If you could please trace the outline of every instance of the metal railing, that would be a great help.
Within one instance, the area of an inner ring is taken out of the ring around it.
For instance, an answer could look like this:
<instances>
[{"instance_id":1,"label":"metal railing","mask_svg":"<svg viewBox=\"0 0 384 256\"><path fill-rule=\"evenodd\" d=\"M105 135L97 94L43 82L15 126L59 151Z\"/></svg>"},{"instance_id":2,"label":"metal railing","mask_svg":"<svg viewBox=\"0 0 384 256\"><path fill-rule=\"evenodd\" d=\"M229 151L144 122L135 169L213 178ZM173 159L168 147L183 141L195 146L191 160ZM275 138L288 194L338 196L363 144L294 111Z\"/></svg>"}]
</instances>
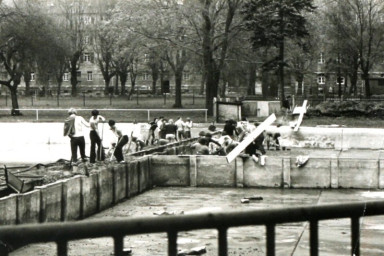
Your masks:
<instances>
[{"instance_id":1,"label":"metal railing","mask_svg":"<svg viewBox=\"0 0 384 256\"><path fill-rule=\"evenodd\" d=\"M186 112L191 112L193 111L204 112L205 116L205 123L206 121L207 123L208 119L207 109L100 109L98 110L107 111L128 112L147 112L147 120L151 122L151 112L181 112L179 113ZM25 108L21 109L14 109L17 111L34 111L36 114L36 121L40 120L39 119L39 112L50 112L54 111L59 112L66 112L69 110L67 109L36 109ZM76 109L79 111L91 111L94 109ZM0 109L0 111L4 111L11 112L12 109Z\"/></svg>"},{"instance_id":2,"label":"metal railing","mask_svg":"<svg viewBox=\"0 0 384 256\"><path fill-rule=\"evenodd\" d=\"M228 256L227 243L227 230L232 227L259 225L266 225L266 251L268 256L275 256L275 228L277 224L310 221L310 255L315 256L319 255L318 226L319 221L340 218L351 218L351 255L360 256L360 218L365 216L384 215L384 201L372 201L346 204L297 207L278 209L269 209L237 212L215 213L196 215L188 215L142 218L136 218L113 220L103 220L31 225L8 226L0 227L0 241L11 244L23 242L23 245L45 242L55 242L57 246L57 255L66 256L68 252L68 242L72 240L91 238L110 237L114 238L114 255L119 256L123 254L124 236L131 235L166 232L168 236L168 255L172 256L177 255L177 240L178 232L202 229L218 229L218 256ZM2 248L0 255L8 255L6 248Z\"/></svg>"}]
</instances>

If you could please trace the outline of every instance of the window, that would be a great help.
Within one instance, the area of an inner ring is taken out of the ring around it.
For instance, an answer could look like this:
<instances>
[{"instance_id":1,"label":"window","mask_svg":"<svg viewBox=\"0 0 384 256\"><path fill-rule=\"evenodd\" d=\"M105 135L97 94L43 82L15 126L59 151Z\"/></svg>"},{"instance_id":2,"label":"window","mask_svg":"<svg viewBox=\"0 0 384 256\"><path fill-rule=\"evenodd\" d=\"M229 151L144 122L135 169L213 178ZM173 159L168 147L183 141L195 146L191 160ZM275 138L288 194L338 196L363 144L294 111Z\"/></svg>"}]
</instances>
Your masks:
<instances>
[{"instance_id":1,"label":"window","mask_svg":"<svg viewBox=\"0 0 384 256\"><path fill-rule=\"evenodd\" d=\"M84 38L84 42L87 46L89 44L90 40L89 41L89 36L85 36Z\"/></svg>"},{"instance_id":2,"label":"window","mask_svg":"<svg viewBox=\"0 0 384 256\"><path fill-rule=\"evenodd\" d=\"M149 54L144 54L144 62L147 63L149 62Z\"/></svg>"},{"instance_id":3,"label":"window","mask_svg":"<svg viewBox=\"0 0 384 256\"><path fill-rule=\"evenodd\" d=\"M63 75L63 81L69 81L69 75L66 71Z\"/></svg>"},{"instance_id":4,"label":"window","mask_svg":"<svg viewBox=\"0 0 384 256\"><path fill-rule=\"evenodd\" d=\"M336 81L337 84L339 84L339 83L343 85L345 84L345 78L343 77L338 77Z\"/></svg>"},{"instance_id":5,"label":"window","mask_svg":"<svg viewBox=\"0 0 384 256\"><path fill-rule=\"evenodd\" d=\"M93 81L93 78L92 71L88 71L87 74L87 81Z\"/></svg>"},{"instance_id":6,"label":"window","mask_svg":"<svg viewBox=\"0 0 384 256\"><path fill-rule=\"evenodd\" d=\"M143 80L149 80L149 74L147 73L143 73Z\"/></svg>"},{"instance_id":7,"label":"window","mask_svg":"<svg viewBox=\"0 0 384 256\"><path fill-rule=\"evenodd\" d=\"M77 77L79 77L80 79L81 75L81 71L77 71Z\"/></svg>"},{"instance_id":8,"label":"window","mask_svg":"<svg viewBox=\"0 0 384 256\"><path fill-rule=\"evenodd\" d=\"M325 63L324 56L323 52L321 52L319 58L318 63L321 64Z\"/></svg>"},{"instance_id":9,"label":"window","mask_svg":"<svg viewBox=\"0 0 384 256\"><path fill-rule=\"evenodd\" d=\"M31 72L31 76L30 81L35 81L35 73L33 72Z\"/></svg>"},{"instance_id":10,"label":"window","mask_svg":"<svg viewBox=\"0 0 384 256\"><path fill-rule=\"evenodd\" d=\"M342 59L341 55L338 55L336 59L337 64L338 63L342 63Z\"/></svg>"},{"instance_id":11,"label":"window","mask_svg":"<svg viewBox=\"0 0 384 256\"><path fill-rule=\"evenodd\" d=\"M84 24L91 24L92 20L90 16L85 16L83 17L84 21Z\"/></svg>"},{"instance_id":12,"label":"window","mask_svg":"<svg viewBox=\"0 0 384 256\"><path fill-rule=\"evenodd\" d=\"M325 75L318 75L317 79L317 83L320 84L325 84Z\"/></svg>"},{"instance_id":13,"label":"window","mask_svg":"<svg viewBox=\"0 0 384 256\"><path fill-rule=\"evenodd\" d=\"M84 53L83 58L84 62L90 62L90 54L88 53Z\"/></svg>"},{"instance_id":14,"label":"window","mask_svg":"<svg viewBox=\"0 0 384 256\"><path fill-rule=\"evenodd\" d=\"M190 75L189 72L183 72L183 80L189 80L190 79Z\"/></svg>"}]
</instances>

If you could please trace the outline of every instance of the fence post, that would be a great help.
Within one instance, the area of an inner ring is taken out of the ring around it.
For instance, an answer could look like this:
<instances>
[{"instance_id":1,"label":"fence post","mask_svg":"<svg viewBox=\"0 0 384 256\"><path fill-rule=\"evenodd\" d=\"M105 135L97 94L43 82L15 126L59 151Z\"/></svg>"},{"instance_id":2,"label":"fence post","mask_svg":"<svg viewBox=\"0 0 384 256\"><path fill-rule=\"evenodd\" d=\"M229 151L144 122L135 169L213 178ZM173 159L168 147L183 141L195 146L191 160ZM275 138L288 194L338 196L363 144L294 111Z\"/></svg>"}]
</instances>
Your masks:
<instances>
[{"instance_id":1,"label":"fence post","mask_svg":"<svg viewBox=\"0 0 384 256\"><path fill-rule=\"evenodd\" d=\"M110 105L112 105L112 94L111 93L109 94L110 98Z\"/></svg>"},{"instance_id":2,"label":"fence post","mask_svg":"<svg viewBox=\"0 0 384 256\"><path fill-rule=\"evenodd\" d=\"M39 118L38 109L36 109L36 119L38 122Z\"/></svg>"},{"instance_id":3,"label":"fence post","mask_svg":"<svg viewBox=\"0 0 384 256\"><path fill-rule=\"evenodd\" d=\"M61 95L57 94L57 105L59 108L59 96Z\"/></svg>"},{"instance_id":4,"label":"fence post","mask_svg":"<svg viewBox=\"0 0 384 256\"><path fill-rule=\"evenodd\" d=\"M148 123L150 120L150 110L148 108Z\"/></svg>"},{"instance_id":5,"label":"fence post","mask_svg":"<svg viewBox=\"0 0 384 256\"><path fill-rule=\"evenodd\" d=\"M32 106L34 105L33 96L32 94L31 98L31 102Z\"/></svg>"},{"instance_id":6,"label":"fence post","mask_svg":"<svg viewBox=\"0 0 384 256\"><path fill-rule=\"evenodd\" d=\"M139 105L139 92L138 87L136 93L137 105Z\"/></svg>"},{"instance_id":7,"label":"fence post","mask_svg":"<svg viewBox=\"0 0 384 256\"><path fill-rule=\"evenodd\" d=\"M195 93L193 89L193 100L192 105L196 104L195 103Z\"/></svg>"},{"instance_id":8,"label":"fence post","mask_svg":"<svg viewBox=\"0 0 384 256\"><path fill-rule=\"evenodd\" d=\"M83 92L83 105L85 108L85 92Z\"/></svg>"},{"instance_id":9,"label":"fence post","mask_svg":"<svg viewBox=\"0 0 384 256\"><path fill-rule=\"evenodd\" d=\"M207 112L209 110L205 109L205 121L206 123L208 118L207 115L208 117Z\"/></svg>"},{"instance_id":10,"label":"fence post","mask_svg":"<svg viewBox=\"0 0 384 256\"><path fill-rule=\"evenodd\" d=\"M8 95L7 92L5 96L7 97L5 97L6 101L6 106L8 106Z\"/></svg>"}]
</instances>

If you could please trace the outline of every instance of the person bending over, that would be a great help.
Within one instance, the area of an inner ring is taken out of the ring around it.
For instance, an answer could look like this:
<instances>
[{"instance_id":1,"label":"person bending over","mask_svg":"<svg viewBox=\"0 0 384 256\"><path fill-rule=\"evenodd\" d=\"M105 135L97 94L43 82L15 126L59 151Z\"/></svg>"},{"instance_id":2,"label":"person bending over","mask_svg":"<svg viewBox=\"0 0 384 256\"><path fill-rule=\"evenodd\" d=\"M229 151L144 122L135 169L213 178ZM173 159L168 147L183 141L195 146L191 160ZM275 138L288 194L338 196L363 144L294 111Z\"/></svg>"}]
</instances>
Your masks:
<instances>
[{"instance_id":1,"label":"person bending over","mask_svg":"<svg viewBox=\"0 0 384 256\"><path fill-rule=\"evenodd\" d=\"M116 159L119 163L125 163L123 153L123 148L128 142L129 141L128 136L123 134L122 131L117 128L115 124L117 123L113 120L109 120L108 123L110 127L110 129L114 134L117 138L117 142L114 148L114 153L113 153Z\"/></svg>"}]
</instances>

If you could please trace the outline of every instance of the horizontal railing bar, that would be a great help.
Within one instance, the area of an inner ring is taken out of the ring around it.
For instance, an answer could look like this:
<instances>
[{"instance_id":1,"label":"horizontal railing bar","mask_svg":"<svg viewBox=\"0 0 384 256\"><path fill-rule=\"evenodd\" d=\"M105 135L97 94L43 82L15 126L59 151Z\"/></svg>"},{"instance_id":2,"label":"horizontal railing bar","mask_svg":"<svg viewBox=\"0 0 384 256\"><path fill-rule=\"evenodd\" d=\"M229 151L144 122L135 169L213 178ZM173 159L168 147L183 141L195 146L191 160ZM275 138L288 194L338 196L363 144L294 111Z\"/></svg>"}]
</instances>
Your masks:
<instances>
[{"instance_id":1,"label":"horizontal railing bar","mask_svg":"<svg viewBox=\"0 0 384 256\"><path fill-rule=\"evenodd\" d=\"M104 109L98 108L98 110L109 111L154 111L163 112L172 111L181 112L200 111L207 111L207 109ZM64 109L65 108L55 109L47 109L41 108L35 109L23 108L21 109L16 109L14 110L23 111L37 111L35 110L42 111L68 111L68 108ZM95 109L86 109L76 108L76 110L81 111L91 111ZM0 109L0 111L10 111L13 109Z\"/></svg>"},{"instance_id":2,"label":"horizontal railing bar","mask_svg":"<svg viewBox=\"0 0 384 256\"><path fill-rule=\"evenodd\" d=\"M76 222L56 223L39 224L38 226L32 224L4 226L0 228L0 241L22 241L26 243L59 241L62 240L72 240L90 238L111 237L149 233L169 232L170 226L174 232L204 229L217 229L224 226L231 227L257 225L262 225L319 220L324 220L338 218L356 218L364 216L371 216L384 214L384 201L372 201L370 202L364 202L345 204L336 204L296 207L281 209L267 209L248 211L242 211L219 213L213 213L194 215L189 215L154 217L143 217L126 219L115 219L107 221L103 220L97 220Z\"/></svg>"}]
</instances>

